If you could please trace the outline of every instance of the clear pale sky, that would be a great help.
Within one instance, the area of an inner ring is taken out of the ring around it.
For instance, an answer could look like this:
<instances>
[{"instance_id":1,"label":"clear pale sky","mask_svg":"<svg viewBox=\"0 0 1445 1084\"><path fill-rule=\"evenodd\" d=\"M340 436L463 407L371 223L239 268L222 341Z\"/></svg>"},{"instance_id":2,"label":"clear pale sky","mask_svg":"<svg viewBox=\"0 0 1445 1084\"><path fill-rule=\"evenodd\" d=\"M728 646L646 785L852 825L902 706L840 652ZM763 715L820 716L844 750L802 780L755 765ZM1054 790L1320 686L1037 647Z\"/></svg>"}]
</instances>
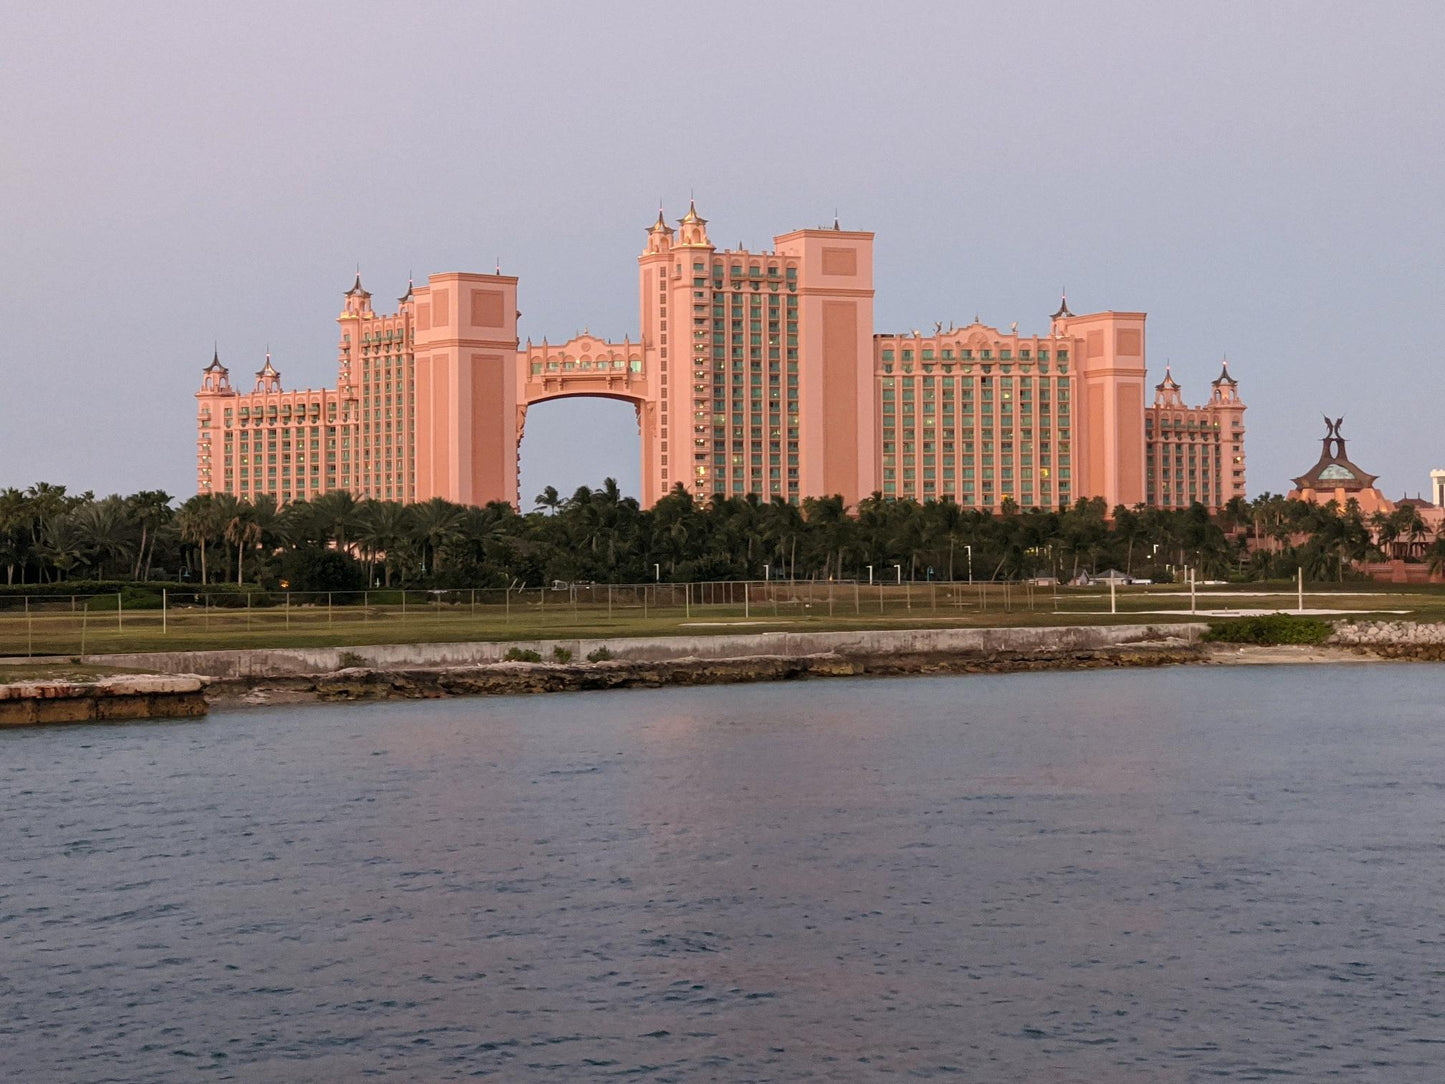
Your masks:
<instances>
[{"instance_id":1,"label":"clear pale sky","mask_svg":"<svg viewBox=\"0 0 1445 1084\"><path fill-rule=\"evenodd\" d=\"M1344 416L1351 455L1391 497L1428 489L1428 470L1445 466L1439 362L1445 228L1445 5L1437 3L679 4L417 3L39 4L0 0L0 299L0 487L48 480L77 490L194 492L194 392L214 346L246 391L268 345L287 388L335 382L336 314L358 264L379 311L405 290L408 273L501 268L520 277L521 335L562 341L584 327L613 337L637 331L636 258L660 196L675 219L693 190L716 244L767 248L774 234L823 223L876 231L877 330L904 330L972 320L1041 333L1065 284L1073 311L1145 310L1151 384L1169 360L1189 402L1202 402L1225 354L1248 406L1248 492L1281 491L1316 459L1325 413ZM637 435L629 406L574 399L532 409L522 450L523 508L549 482L564 492L611 476L638 492Z\"/></svg>"}]
</instances>

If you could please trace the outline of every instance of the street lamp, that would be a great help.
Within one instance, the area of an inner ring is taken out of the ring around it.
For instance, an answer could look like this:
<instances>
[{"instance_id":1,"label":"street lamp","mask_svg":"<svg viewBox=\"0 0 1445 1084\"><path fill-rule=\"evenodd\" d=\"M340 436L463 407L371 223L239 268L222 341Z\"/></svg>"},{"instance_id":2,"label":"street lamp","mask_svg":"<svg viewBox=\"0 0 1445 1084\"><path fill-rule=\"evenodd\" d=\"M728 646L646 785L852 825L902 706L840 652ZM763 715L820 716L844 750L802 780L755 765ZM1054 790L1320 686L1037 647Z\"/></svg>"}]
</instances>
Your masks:
<instances>
[{"instance_id":1,"label":"street lamp","mask_svg":"<svg viewBox=\"0 0 1445 1084\"><path fill-rule=\"evenodd\" d=\"M870 586L873 584L874 580L873 581L874 566L870 564L866 566L868 571L868 582Z\"/></svg>"},{"instance_id":2,"label":"street lamp","mask_svg":"<svg viewBox=\"0 0 1445 1084\"><path fill-rule=\"evenodd\" d=\"M764 566L765 576L765 580L770 580L770 564L765 562Z\"/></svg>"},{"instance_id":3,"label":"street lamp","mask_svg":"<svg viewBox=\"0 0 1445 1084\"><path fill-rule=\"evenodd\" d=\"M970 585L973 583L972 556L972 548L970 544L965 544L965 548L967 552L968 568L968 581Z\"/></svg>"},{"instance_id":4,"label":"street lamp","mask_svg":"<svg viewBox=\"0 0 1445 1084\"><path fill-rule=\"evenodd\" d=\"M902 581L901 576L901 564L895 564L895 568L897 573L897 581L900 586Z\"/></svg>"},{"instance_id":5,"label":"street lamp","mask_svg":"<svg viewBox=\"0 0 1445 1084\"><path fill-rule=\"evenodd\" d=\"M660 582L660 563L655 563L655 578L657 582Z\"/></svg>"}]
</instances>

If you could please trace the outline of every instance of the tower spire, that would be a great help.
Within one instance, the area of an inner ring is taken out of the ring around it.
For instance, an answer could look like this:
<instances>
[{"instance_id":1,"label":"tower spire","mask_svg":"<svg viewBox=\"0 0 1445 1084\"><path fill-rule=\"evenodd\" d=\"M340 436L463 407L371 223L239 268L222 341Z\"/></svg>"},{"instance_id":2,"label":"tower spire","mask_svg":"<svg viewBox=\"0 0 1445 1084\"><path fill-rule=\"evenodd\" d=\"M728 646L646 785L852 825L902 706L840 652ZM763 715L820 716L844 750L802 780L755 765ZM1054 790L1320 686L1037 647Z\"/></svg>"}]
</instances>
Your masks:
<instances>
[{"instance_id":1,"label":"tower spire","mask_svg":"<svg viewBox=\"0 0 1445 1084\"><path fill-rule=\"evenodd\" d=\"M1067 301L1066 286L1061 289L1061 300L1059 309L1052 315L1051 319L1056 320L1062 318L1071 317L1074 315L1068 308Z\"/></svg>"}]
</instances>

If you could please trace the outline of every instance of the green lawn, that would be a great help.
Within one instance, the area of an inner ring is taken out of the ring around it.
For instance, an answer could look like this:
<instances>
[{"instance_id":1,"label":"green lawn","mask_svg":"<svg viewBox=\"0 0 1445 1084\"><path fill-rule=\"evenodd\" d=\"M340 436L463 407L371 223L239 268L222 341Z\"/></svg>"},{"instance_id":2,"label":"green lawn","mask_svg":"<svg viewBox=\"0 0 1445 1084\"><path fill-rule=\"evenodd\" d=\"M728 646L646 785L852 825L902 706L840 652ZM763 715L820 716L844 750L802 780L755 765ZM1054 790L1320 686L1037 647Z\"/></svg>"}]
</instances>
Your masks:
<instances>
[{"instance_id":1,"label":"green lawn","mask_svg":"<svg viewBox=\"0 0 1445 1084\"><path fill-rule=\"evenodd\" d=\"M801 584L757 588L745 606L735 591L733 601L703 601L660 608L631 593L606 604L607 589L549 592L544 603L537 594L514 596L506 605L459 603L353 606L275 606L246 608L181 607L117 612L111 595L108 609L87 612L84 600L33 601L30 612L0 611L0 656L72 656L122 652L270 647L339 646L390 643L722 634L747 631L830 630L956 626L1017 626L1206 620L1210 611L1232 608L1293 610L1297 604L1293 585L1198 588L1191 616L1189 589L1176 586L1130 587L1117 590L1113 615L1108 589L1064 589L936 584L866 586ZM1306 608L1431 621L1445 620L1445 590L1368 585L1309 585L1304 599Z\"/></svg>"}]
</instances>

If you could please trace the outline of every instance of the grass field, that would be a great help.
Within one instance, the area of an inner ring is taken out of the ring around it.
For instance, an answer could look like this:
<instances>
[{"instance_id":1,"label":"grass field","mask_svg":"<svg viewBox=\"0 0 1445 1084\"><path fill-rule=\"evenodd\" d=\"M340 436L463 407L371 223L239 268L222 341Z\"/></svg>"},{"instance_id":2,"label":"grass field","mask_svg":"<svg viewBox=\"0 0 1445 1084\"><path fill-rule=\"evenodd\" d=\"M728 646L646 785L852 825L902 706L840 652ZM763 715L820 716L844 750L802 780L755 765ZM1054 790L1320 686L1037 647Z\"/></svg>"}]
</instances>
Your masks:
<instances>
[{"instance_id":1,"label":"grass field","mask_svg":"<svg viewBox=\"0 0 1445 1084\"><path fill-rule=\"evenodd\" d=\"M926 583L881 585L777 584L699 585L685 596L681 588L609 589L605 586L510 593L504 598L459 592L444 596L412 591L401 604L398 592L372 594L386 603L331 605L312 597L303 605L282 594L258 595L267 605L191 603L151 609L124 609L114 595L85 598L6 599L0 615L0 657L70 657L108 653L296 646L341 646L389 643L724 634L729 632L956 626L1015 626L1200 620L1244 612L1295 611L1299 600L1292 585L1200 587L1194 594L1180 586L1136 586L1117 589L1112 604L1108 589ZM1304 610L1324 615L1387 616L1426 621L1445 621L1445 592L1438 588L1400 588L1381 585L1306 585Z\"/></svg>"}]
</instances>

